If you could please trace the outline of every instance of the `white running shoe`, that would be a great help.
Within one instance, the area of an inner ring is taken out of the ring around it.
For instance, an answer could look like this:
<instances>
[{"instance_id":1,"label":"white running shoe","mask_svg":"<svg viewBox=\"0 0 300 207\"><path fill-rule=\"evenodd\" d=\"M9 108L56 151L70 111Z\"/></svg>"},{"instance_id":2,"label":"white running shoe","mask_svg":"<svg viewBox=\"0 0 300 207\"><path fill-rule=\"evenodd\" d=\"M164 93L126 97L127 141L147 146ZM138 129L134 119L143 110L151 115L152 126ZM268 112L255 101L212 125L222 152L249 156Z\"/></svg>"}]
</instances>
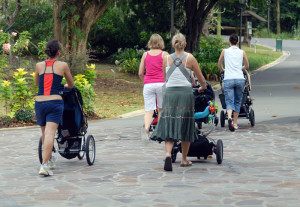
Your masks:
<instances>
[{"instance_id":1,"label":"white running shoe","mask_svg":"<svg viewBox=\"0 0 300 207\"><path fill-rule=\"evenodd\" d=\"M48 162L48 165L50 169L54 169L56 167L55 163L57 159L53 154L51 158Z\"/></svg>"},{"instance_id":2,"label":"white running shoe","mask_svg":"<svg viewBox=\"0 0 300 207\"><path fill-rule=\"evenodd\" d=\"M53 175L53 173L49 168L48 166L42 165L41 165L39 173L39 175L48 176Z\"/></svg>"}]
</instances>

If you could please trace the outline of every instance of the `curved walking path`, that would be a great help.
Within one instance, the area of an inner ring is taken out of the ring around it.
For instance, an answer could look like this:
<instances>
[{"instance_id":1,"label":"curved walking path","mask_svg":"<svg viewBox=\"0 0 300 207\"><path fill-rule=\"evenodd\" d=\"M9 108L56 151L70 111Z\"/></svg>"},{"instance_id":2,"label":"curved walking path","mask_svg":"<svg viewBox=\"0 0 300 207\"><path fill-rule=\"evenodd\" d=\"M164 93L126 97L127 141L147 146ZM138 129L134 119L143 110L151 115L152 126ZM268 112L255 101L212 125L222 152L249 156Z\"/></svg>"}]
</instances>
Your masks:
<instances>
[{"instance_id":1,"label":"curved walking path","mask_svg":"<svg viewBox=\"0 0 300 207\"><path fill-rule=\"evenodd\" d=\"M299 143L300 129L299 125L300 103L299 91L293 88L300 85L298 79L300 72L300 55L296 48L300 48L300 40L287 45L284 40L283 44L284 50L290 51L291 55L283 62L267 70L256 72L252 77L253 90L250 95L255 99L254 108L256 115L256 127L251 127L246 119L240 119L240 129L233 133L226 128L217 127L210 137L214 139L222 139L224 143L224 159L222 164L218 165L215 159L201 160L190 158L193 162L193 167L180 168L180 153L176 162L173 166L173 172L166 172L162 171L164 145L152 141L146 145L140 139L140 131L143 120L142 116L121 119L93 122L89 124L88 134L93 134L96 140L97 149L95 166L88 166L85 160L80 161L77 159L69 160L59 157L53 176L45 178L38 176L39 163L37 153L38 140L40 136L39 128L11 130L0 130L0 206L117 206L210 206L214 207L249 206L264 206L268 207L299 206L300 200L300 152ZM272 44L272 40L261 40L260 44Z\"/></svg>"}]
</instances>

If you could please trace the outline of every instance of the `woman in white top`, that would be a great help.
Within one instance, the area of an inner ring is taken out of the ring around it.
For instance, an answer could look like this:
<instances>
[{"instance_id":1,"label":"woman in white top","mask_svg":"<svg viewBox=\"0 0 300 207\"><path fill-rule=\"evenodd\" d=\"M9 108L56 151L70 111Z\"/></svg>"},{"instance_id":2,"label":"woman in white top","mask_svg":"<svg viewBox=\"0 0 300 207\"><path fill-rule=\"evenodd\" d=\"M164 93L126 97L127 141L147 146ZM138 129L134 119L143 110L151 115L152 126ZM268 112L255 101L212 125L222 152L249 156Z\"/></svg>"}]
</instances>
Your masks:
<instances>
[{"instance_id":1,"label":"woman in white top","mask_svg":"<svg viewBox=\"0 0 300 207\"><path fill-rule=\"evenodd\" d=\"M172 171L172 167L171 152L173 147L174 141L181 141L182 151L181 167L192 166L192 162L187 160L187 155L191 141L192 143L196 137L194 115L194 96L192 92L191 78L193 70L201 85L198 92L206 90L206 83L197 61L192 54L185 52L186 42L185 37L180 33L174 36L172 40L172 45L175 49L176 52L163 58L164 75L166 82L166 90L163 99L162 111L160 119L155 130L151 136L152 140L160 141L165 141L166 159L165 157L164 171Z\"/></svg>"},{"instance_id":2,"label":"woman in white top","mask_svg":"<svg viewBox=\"0 0 300 207\"><path fill-rule=\"evenodd\" d=\"M244 88L245 81L243 73L243 69L245 72L248 67L249 69L249 63L245 52L237 47L238 39L237 35L233 34L229 37L230 48L223 50L221 54L219 59L218 64L222 72L224 72L224 91L226 107L227 112L228 116L228 124L230 131L235 131L235 129L238 129L237 121L241 107ZM225 58L225 70L223 67L223 62ZM233 111L234 119L232 123L232 113ZM244 61L244 66L242 65Z\"/></svg>"}]
</instances>

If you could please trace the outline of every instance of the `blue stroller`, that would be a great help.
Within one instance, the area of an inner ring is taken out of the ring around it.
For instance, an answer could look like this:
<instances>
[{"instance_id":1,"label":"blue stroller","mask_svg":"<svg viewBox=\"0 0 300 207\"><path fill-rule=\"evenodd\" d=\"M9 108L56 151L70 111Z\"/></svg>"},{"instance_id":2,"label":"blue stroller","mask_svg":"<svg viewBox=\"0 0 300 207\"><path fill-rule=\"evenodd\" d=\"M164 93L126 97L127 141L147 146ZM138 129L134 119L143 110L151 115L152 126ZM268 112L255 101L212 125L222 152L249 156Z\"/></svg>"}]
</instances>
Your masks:
<instances>
[{"instance_id":1,"label":"blue stroller","mask_svg":"<svg viewBox=\"0 0 300 207\"><path fill-rule=\"evenodd\" d=\"M88 125L87 120L82 108L83 102L80 92L75 87L72 89L64 89L62 96L64 101L64 105L63 118L62 123L59 124L55 137L58 147L58 151L53 146L53 152L57 152L63 157L67 159L72 159L76 157L81 161L86 153L86 160L89 165L93 165L95 160L95 155L96 151L94 138L92 135L88 135L86 140L85 138L87 131ZM38 150L39 160L41 164L43 159L42 155L43 153L42 144L42 136L39 141Z\"/></svg>"}]
</instances>

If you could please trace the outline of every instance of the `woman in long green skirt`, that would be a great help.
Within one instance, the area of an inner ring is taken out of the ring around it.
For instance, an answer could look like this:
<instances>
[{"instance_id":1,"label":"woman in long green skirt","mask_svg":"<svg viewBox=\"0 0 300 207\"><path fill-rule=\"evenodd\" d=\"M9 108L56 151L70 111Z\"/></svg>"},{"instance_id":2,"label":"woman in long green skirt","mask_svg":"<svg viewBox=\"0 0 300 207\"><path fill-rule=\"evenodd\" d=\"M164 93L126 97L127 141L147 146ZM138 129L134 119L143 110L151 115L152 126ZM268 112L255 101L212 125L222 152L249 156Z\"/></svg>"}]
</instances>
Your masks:
<instances>
[{"instance_id":1,"label":"woman in long green skirt","mask_svg":"<svg viewBox=\"0 0 300 207\"><path fill-rule=\"evenodd\" d=\"M174 141L181 141L182 153L181 167L191 166L192 162L187 160L187 156L191 142L193 142L196 137L194 114L194 96L192 92L192 72L193 70L201 85L198 92L203 92L206 88L206 83L197 61L192 54L185 52L186 42L185 37L180 33L174 36L172 40L172 45L175 49L175 53L164 57L163 61L164 71L164 75L166 82L166 90L163 99L162 112L158 123L155 130L151 136L151 140L161 141L165 141L165 152L166 150L164 169L166 171L172 171L172 167L171 152L173 147Z\"/></svg>"}]
</instances>

